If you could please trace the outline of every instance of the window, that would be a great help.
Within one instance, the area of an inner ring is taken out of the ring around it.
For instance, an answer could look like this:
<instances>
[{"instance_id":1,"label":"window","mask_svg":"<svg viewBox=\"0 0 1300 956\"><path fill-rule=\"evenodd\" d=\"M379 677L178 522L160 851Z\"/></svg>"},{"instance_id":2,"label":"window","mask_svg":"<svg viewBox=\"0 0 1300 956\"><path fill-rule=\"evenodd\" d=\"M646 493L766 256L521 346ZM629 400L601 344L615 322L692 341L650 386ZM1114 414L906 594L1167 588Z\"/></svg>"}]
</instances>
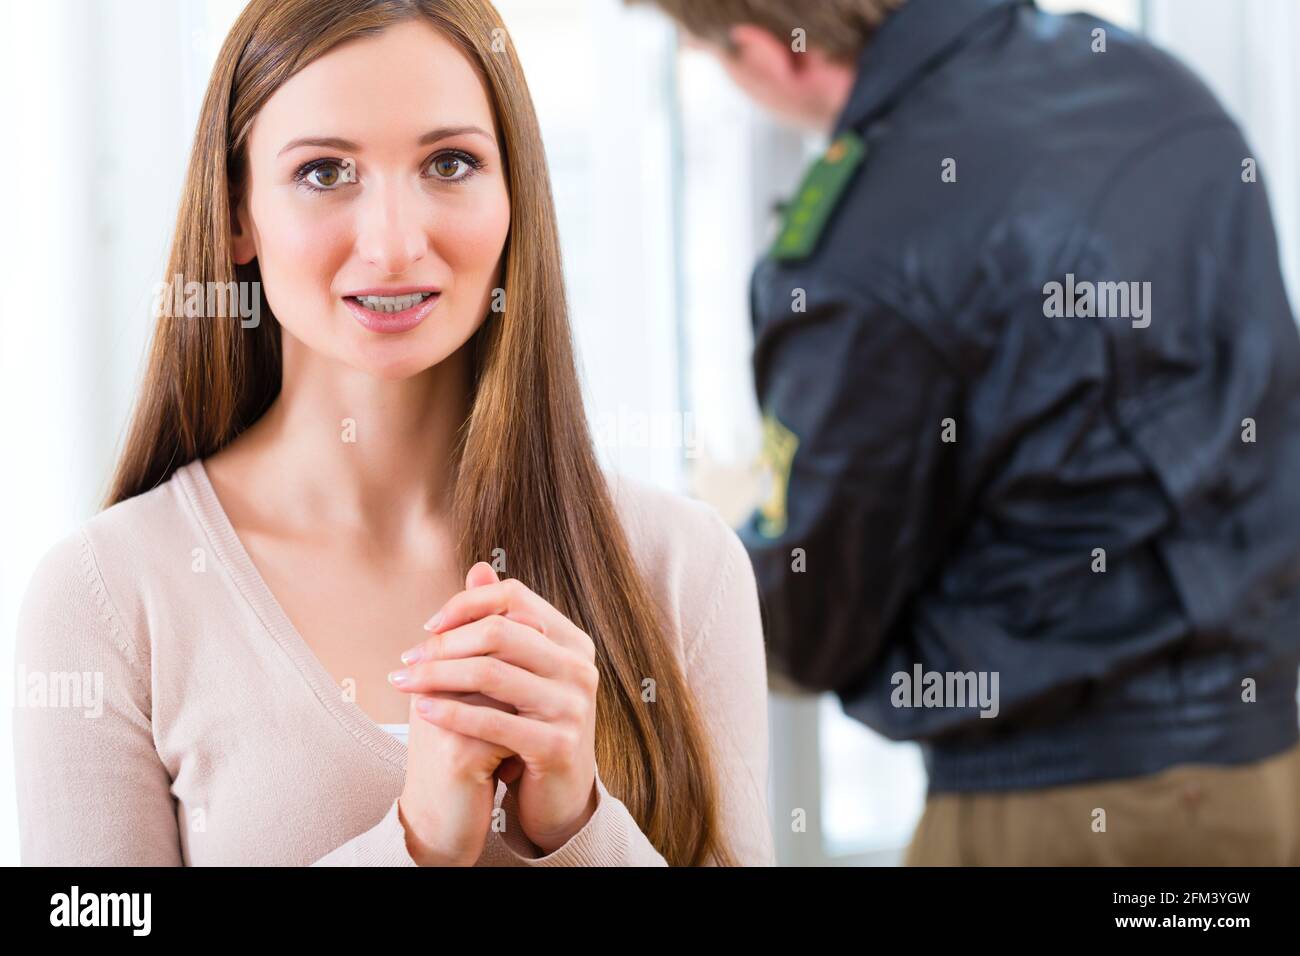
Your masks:
<instances>
[{"instance_id":1,"label":"window","mask_svg":"<svg viewBox=\"0 0 1300 956\"><path fill-rule=\"evenodd\" d=\"M606 466L674 490L682 490L684 450L691 431L681 415L675 248L675 118L670 79L674 37L667 21L648 9L627 9L617 0L506 0L496 3L521 58L542 129L559 220L571 316L595 443Z\"/></svg>"}]
</instances>

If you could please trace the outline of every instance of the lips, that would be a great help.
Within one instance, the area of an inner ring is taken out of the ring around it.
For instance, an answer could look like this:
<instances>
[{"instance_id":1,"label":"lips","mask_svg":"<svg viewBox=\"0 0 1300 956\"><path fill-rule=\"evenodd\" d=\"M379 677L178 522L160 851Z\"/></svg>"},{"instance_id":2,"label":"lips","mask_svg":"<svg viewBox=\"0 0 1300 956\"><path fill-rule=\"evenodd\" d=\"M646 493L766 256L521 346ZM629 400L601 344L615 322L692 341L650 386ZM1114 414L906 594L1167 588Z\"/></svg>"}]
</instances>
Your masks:
<instances>
[{"instance_id":1,"label":"lips","mask_svg":"<svg viewBox=\"0 0 1300 956\"><path fill-rule=\"evenodd\" d=\"M344 303L362 326L373 332L392 333L407 331L419 325L440 300L440 290L432 287L405 287L392 289L369 289L357 290L343 297Z\"/></svg>"}]
</instances>

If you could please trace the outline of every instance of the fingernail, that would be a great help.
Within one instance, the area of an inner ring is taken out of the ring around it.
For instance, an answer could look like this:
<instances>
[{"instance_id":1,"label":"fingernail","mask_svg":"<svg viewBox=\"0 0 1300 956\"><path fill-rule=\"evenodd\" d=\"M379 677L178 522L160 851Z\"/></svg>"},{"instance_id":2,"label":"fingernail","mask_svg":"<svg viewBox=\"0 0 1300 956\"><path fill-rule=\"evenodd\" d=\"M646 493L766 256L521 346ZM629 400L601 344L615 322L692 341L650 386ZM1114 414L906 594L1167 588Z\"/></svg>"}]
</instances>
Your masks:
<instances>
[{"instance_id":1,"label":"fingernail","mask_svg":"<svg viewBox=\"0 0 1300 956\"><path fill-rule=\"evenodd\" d=\"M423 625L425 630L432 630L436 628L440 622L443 616L443 612L440 611L432 618Z\"/></svg>"},{"instance_id":2,"label":"fingernail","mask_svg":"<svg viewBox=\"0 0 1300 956\"><path fill-rule=\"evenodd\" d=\"M416 703L416 708L422 715L431 716L435 713L435 702L428 698L421 698Z\"/></svg>"},{"instance_id":3,"label":"fingernail","mask_svg":"<svg viewBox=\"0 0 1300 956\"><path fill-rule=\"evenodd\" d=\"M408 682L411 676L408 670L401 669L388 674L388 680L393 684L397 686L401 686Z\"/></svg>"},{"instance_id":4,"label":"fingernail","mask_svg":"<svg viewBox=\"0 0 1300 956\"><path fill-rule=\"evenodd\" d=\"M420 660L423 656L424 650L423 645L418 645L403 652L400 657L403 663L408 665Z\"/></svg>"}]
</instances>

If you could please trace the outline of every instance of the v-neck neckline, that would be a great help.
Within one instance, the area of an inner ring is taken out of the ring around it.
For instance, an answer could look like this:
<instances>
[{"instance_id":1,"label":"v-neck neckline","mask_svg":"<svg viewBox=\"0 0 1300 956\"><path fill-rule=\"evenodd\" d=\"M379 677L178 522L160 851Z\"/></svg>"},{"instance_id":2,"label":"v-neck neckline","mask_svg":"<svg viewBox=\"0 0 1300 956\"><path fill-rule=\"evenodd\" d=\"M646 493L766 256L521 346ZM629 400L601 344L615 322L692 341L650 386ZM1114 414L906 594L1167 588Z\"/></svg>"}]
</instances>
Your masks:
<instances>
[{"instance_id":1,"label":"v-neck neckline","mask_svg":"<svg viewBox=\"0 0 1300 956\"><path fill-rule=\"evenodd\" d=\"M176 470L195 514L211 541L217 557L229 571L236 586L271 635L299 670L321 705L360 742L404 775L406 766L407 747L384 729L353 701L344 699L340 688L296 628L253 563L217 495L201 457Z\"/></svg>"}]
</instances>

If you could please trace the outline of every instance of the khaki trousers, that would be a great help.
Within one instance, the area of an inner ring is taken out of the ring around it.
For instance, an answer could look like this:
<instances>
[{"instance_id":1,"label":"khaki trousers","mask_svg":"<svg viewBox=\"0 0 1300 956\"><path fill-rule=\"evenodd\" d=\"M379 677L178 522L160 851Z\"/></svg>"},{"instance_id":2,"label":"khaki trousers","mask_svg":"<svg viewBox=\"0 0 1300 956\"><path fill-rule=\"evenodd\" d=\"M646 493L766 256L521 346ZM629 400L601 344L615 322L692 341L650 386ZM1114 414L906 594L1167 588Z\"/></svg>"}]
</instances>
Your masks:
<instances>
[{"instance_id":1,"label":"khaki trousers","mask_svg":"<svg viewBox=\"0 0 1300 956\"><path fill-rule=\"evenodd\" d=\"M1272 757L1240 766L1181 765L1138 778L1008 792L939 793L930 796L903 863L912 866L1165 866L1300 865L1300 749L1299 745Z\"/></svg>"}]
</instances>

